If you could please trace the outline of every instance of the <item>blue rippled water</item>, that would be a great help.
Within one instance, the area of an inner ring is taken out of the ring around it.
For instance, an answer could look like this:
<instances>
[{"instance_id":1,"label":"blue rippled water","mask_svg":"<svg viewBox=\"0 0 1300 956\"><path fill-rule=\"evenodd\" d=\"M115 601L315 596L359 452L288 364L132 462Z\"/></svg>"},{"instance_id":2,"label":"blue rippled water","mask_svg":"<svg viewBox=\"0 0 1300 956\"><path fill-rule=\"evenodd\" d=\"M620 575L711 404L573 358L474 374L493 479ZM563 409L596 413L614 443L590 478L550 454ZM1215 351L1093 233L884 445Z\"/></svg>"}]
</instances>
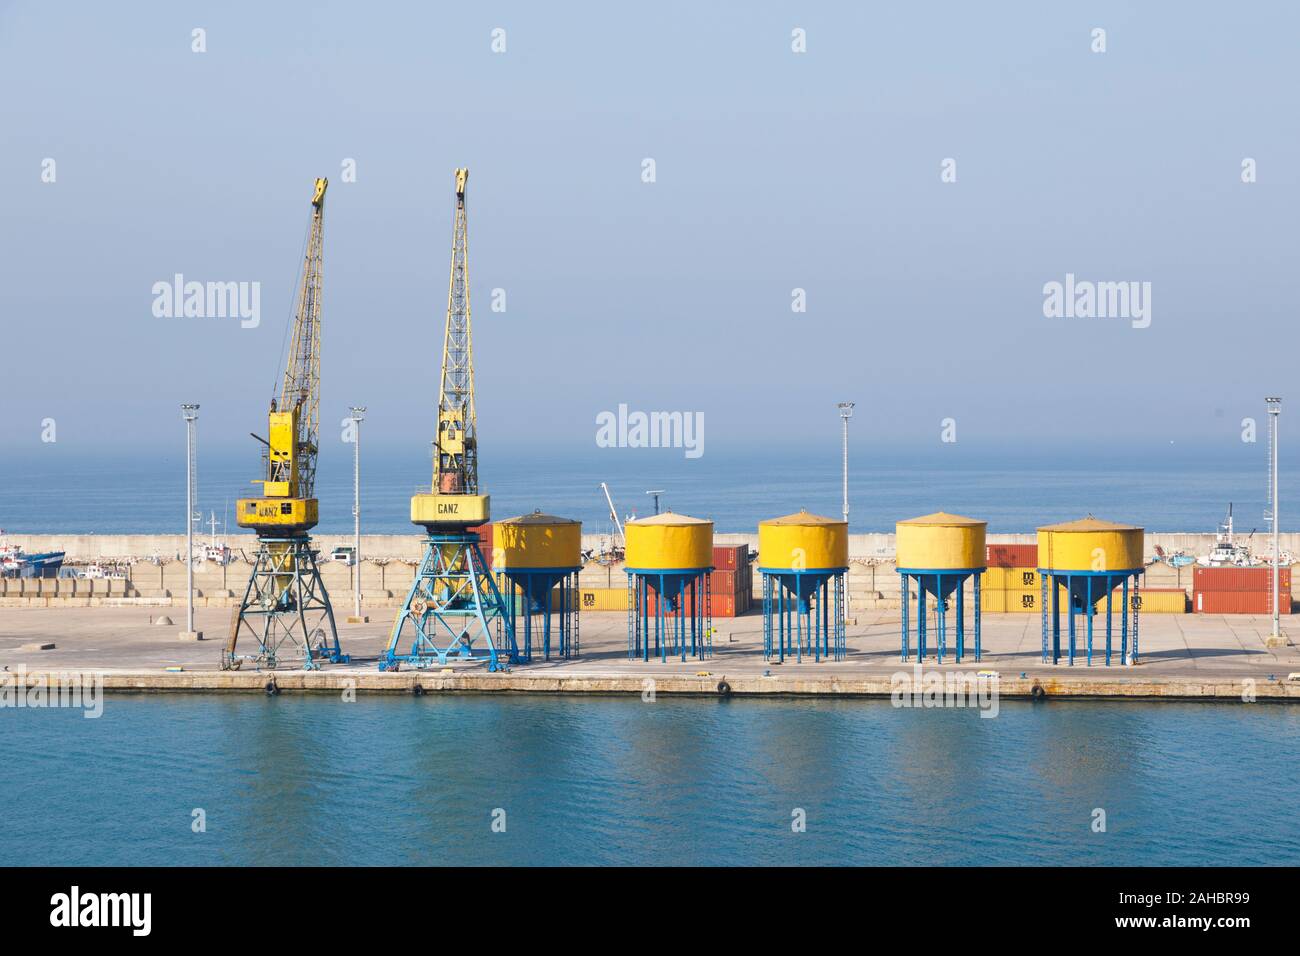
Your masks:
<instances>
[{"instance_id":1,"label":"blue rippled water","mask_svg":"<svg viewBox=\"0 0 1300 956\"><path fill-rule=\"evenodd\" d=\"M1107 703L1004 703L997 719L982 719L972 710L901 710L884 701L625 700L604 698L440 696L396 699L117 696L96 721L67 710L0 710L0 864L886 864L1300 864L1300 824L1292 810L1300 799L1300 710L1275 706ZM206 811L206 833L191 832L193 809ZM1106 833L1091 830L1094 808L1107 812ZM791 832L794 810L806 811L807 832ZM492 832L493 811L505 810L505 833Z\"/></svg>"}]
</instances>

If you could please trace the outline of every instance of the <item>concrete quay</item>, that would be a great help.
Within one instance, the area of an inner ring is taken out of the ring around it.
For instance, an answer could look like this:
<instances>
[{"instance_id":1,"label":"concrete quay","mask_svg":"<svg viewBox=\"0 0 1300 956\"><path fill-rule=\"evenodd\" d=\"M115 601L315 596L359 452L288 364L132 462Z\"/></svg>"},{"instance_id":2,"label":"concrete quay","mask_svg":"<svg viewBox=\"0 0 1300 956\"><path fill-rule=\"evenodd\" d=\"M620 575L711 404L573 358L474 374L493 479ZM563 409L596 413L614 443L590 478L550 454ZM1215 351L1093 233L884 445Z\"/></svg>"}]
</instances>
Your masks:
<instances>
[{"instance_id":1,"label":"concrete quay","mask_svg":"<svg viewBox=\"0 0 1300 956\"><path fill-rule=\"evenodd\" d=\"M157 609L120 608L0 609L0 666L32 683L44 675L102 675L106 691L265 692L268 681L279 691L386 693L481 692L640 694L646 693L718 696L890 696L899 674L910 681L914 665L899 661L898 611L880 610L863 614L849 630L847 659L837 662L779 664L762 659L762 614L715 621L714 655L705 661L633 662L626 657L626 616L620 613L588 613L581 615L581 657L516 666L508 673L490 674L479 664L381 674L375 664L387 640L389 616L373 614L370 624L339 624L340 639L354 663L320 670L219 671L218 662L230 611L204 609L196 613L196 626L209 640L181 642L182 618L171 625L151 624ZM1041 625L1038 615L985 615L982 661L974 662L969 641L967 659L958 665L950 652L942 666L927 660L924 673L972 675L981 670L998 672L1000 697L1151 700L1300 701L1300 660L1300 647L1266 647L1270 623L1264 616L1144 615L1138 665L1102 667L1103 639L1094 641L1094 666L1085 666L1082 644L1074 666L1041 663ZM30 650L23 646L53 643L53 650Z\"/></svg>"}]
</instances>

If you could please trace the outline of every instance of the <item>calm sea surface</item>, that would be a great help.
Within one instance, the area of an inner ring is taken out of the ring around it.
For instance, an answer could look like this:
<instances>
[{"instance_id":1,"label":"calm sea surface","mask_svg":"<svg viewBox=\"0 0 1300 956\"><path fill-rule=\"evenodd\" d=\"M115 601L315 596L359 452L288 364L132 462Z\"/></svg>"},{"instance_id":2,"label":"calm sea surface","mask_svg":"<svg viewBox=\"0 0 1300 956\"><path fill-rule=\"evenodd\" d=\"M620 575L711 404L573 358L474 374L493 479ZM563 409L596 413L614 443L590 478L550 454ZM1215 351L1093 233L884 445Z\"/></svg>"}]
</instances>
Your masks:
<instances>
[{"instance_id":1,"label":"calm sea surface","mask_svg":"<svg viewBox=\"0 0 1300 956\"><path fill-rule=\"evenodd\" d=\"M1266 705L1003 703L999 717L982 720L974 710L902 710L881 701L632 700L564 697L437 697L342 701L319 698L117 696L96 721L69 710L0 709L0 864L1087 864L1299 864L1300 709ZM1106 810L1106 833L1090 829L1096 807ZM196 807L206 812L206 833L190 829ZM794 810L806 812L807 832L790 829ZM504 810L505 833L492 833L493 812Z\"/></svg>"},{"instance_id":2,"label":"calm sea surface","mask_svg":"<svg viewBox=\"0 0 1300 956\"><path fill-rule=\"evenodd\" d=\"M1027 532L1046 522L1071 519L1089 512L1156 530L1212 532L1233 501L1239 532L1265 528L1262 518L1266 494L1265 445L1240 445L1208 453L1164 445L1098 454L1066 450L1027 457L957 447L923 451L858 449L850 464L851 531L890 531L899 519L942 509L986 518L991 532ZM652 513L648 489L664 489L663 507L715 519L717 531L753 532L760 520L800 509L837 516L842 505L839 448L800 451L777 444L770 449L717 449L698 459L686 459L680 450L614 449L546 455L506 446L481 461L481 478L498 518L541 509L582 520L587 532L606 533L612 528L599 482L608 482L620 515ZM39 451L0 456L0 527L16 533L176 533L184 531L184 455L88 455L53 445ZM363 461L363 530L372 533L416 533L409 522L408 499L414 491L427 489L430 478L427 456L419 450L398 452L378 447L365 450ZM198 503L203 513L231 523L235 498L251 493L260 466L255 453L200 449ZM316 490L321 502L320 533L352 531L352 465L350 449L330 445L323 449ZM1282 461L1283 530L1297 527L1288 517L1300 480L1300 460Z\"/></svg>"}]
</instances>

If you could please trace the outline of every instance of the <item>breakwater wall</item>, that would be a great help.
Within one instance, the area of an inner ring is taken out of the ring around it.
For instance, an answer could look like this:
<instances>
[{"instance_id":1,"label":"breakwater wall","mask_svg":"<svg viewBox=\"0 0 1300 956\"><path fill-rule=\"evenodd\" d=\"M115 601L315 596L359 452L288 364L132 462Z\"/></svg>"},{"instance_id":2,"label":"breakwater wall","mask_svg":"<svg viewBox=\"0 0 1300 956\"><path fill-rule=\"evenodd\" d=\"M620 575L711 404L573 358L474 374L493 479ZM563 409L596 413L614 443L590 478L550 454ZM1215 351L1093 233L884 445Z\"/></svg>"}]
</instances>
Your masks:
<instances>
[{"instance_id":1,"label":"breakwater wall","mask_svg":"<svg viewBox=\"0 0 1300 956\"><path fill-rule=\"evenodd\" d=\"M7 534L6 541L20 546L30 553L65 551L69 562L145 560L155 556L175 561L184 553L185 535L117 535L75 534L63 535ZM398 535L361 535L362 555L378 560L419 561L424 538L417 533ZM1206 554L1215 544L1215 534L1201 533L1148 531L1145 537L1145 551L1149 559L1155 556L1157 546L1167 553L1183 551L1189 554ZM850 559L863 561L892 559L895 549L894 533L873 532L849 534ZM339 546L352 546L353 535L320 534L313 538L324 554ZM758 538L756 533L720 533L715 535L716 545L745 544L757 549ZM1034 544L1037 539L1034 533L1012 534L988 533L988 544ZM255 547L255 535L239 533L226 536L225 541L236 552L252 553ZM1300 533L1282 533L1280 537L1281 550L1300 555ZM583 534L583 547L594 549L609 541L609 535ZM1261 553L1268 548L1270 541L1266 535L1255 535L1252 543ZM206 536L197 535L196 543L207 541Z\"/></svg>"}]
</instances>

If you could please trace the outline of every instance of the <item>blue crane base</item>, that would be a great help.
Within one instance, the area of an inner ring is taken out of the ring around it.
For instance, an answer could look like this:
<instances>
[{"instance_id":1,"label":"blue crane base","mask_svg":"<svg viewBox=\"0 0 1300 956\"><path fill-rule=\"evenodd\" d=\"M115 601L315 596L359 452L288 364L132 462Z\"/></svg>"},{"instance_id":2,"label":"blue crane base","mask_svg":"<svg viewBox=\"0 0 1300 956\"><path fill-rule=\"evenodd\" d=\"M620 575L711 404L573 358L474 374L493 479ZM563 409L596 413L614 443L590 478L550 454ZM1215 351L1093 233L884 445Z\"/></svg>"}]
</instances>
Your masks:
<instances>
[{"instance_id":1,"label":"blue crane base","mask_svg":"<svg viewBox=\"0 0 1300 956\"><path fill-rule=\"evenodd\" d=\"M381 671L396 670L405 665L417 668L446 665L453 662L482 662L493 672L508 669L509 664L518 662L513 623L506 604L481 552L476 532L430 533L413 584L393 624L388 645L378 664ZM404 634L409 634L409 649L404 653L399 650ZM496 621L501 647L491 632Z\"/></svg>"},{"instance_id":2,"label":"blue crane base","mask_svg":"<svg viewBox=\"0 0 1300 956\"><path fill-rule=\"evenodd\" d=\"M1140 603L1139 581L1144 569L1129 569L1117 571L1078 572L1038 569L1041 583L1042 649L1042 663L1060 664L1062 657L1060 610L1060 588L1064 587L1068 596L1066 612L1068 617L1066 663L1073 666L1077 649L1076 618L1081 614L1085 617L1086 640L1086 665L1092 666L1094 653L1094 619L1098 614L1096 605L1105 597L1105 644L1104 665L1112 664L1113 600L1115 588L1121 588L1120 615L1120 662L1125 665L1137 664L1138 658L1139 614Z\"/></svg>"},{"instance_id":3,"label":"blue crane base","mask_svg":"<svg viewBox=\"0 0 1300 956\"><path fill-rule=\"evenodd\" d=\"M222 670L238 669L246 662L259 669L274 669L286 663L299 664L306 670L317 670L323 662L348 663L350 658L342 653L329 597L321 578L309 536L259 537L249 581L237 612L232 617L231 630L220 663ZM255 653L236 653L240 637L256 641Z\"/></svg>"}]
</instances>

